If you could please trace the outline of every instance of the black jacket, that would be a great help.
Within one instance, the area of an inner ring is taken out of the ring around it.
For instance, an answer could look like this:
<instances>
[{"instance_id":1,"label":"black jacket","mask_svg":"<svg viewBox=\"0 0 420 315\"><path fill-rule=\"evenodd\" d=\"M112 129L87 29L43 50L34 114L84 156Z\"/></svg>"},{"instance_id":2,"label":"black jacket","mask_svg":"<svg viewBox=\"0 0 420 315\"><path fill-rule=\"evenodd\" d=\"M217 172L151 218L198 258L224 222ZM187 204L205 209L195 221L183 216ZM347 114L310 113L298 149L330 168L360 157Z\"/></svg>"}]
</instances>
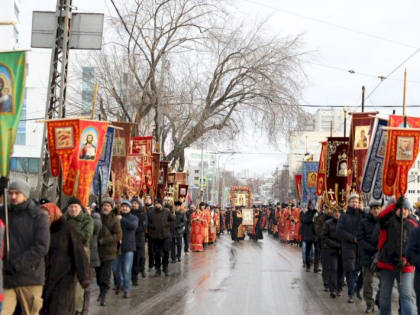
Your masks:
<instances>
[{"instance_id":1,"label":"black jacket","mask_svg":"<svg viewBox=\"0 0 420 315\"><path fill-rule=\"evenodd\" d=\"M176 211L178 212L175 212L176 219L174 227L174 235L175 237L179 237L183 235L185 230L186 220L186 215L185 213L181 211Z\"/></svg>"},{"instance_id":2,"label":"black jacket","mask_svg":"<svg viewBox=\"0 0 420 315\"><path fill-rule=\"evenodd\" d=\"M314 210L309 210L300 214L301 226L301 230L302 240L306 242L312 242L316 240L314 218L318 211Z\"/></svg>"},{"instance_id":3,"label":"black jacket","mask_svg":"<svg viewBox=\"0 0 420 315\"><path fill-rule=\"evenodd\" d=\"M323 226L322 233L321 233L323 241L328 251L331 252L339 253L341 249L341 241L338 235L337 230L337 225L338 221L334 218L331 218L326 221Z\"/></svg>"},{"instance_id":4,"label":"black jacket","mask_svg":"<svg viewBox=\"0 0 420 315\"><path fill-rule=\"evenodd\" d=\"M317 236L317 240L321 242L321 246L324 248L326 247L322 242L322 232L324 224L327 220L331 219L331 216L330 216L325 213L322 213L315 217L314 227L315 231L315 235Z\"/></svg>"},{"instance_id":5,"label":"black jacket","mask_svg":"<svg viewBox=\"0 0 420 315\"><path fill-rule=\"evenodd\" d=\"M339 219L337 225L337 233L342 243L342 248L343 266L344 272L348 272L356 270L359 266L360 262L359 260L357 238L357 233L360 223L363 218L363 212L359 209L348 207L347 212L342 214Z\"/></svg>"},{"instance_id":6,"label":"black jacket","mask_svg":"<svg viewBox=\"0 0 420 315\"><path fill-rule=\"evenodd\" d=\"M185 214L186 216L186 220L185 229L184 233L190 233L191 231L191 214L194 212L190 209L188 210L187 210ZM222 216L219 217L222 218Z\"/></svg>"},{"instance_id":7,"label":"black jacket","mask_svg":"<svg viewBox=\"0 0 420 315\"><path fill-rule=\"evenodd\" d=\"M101 262L100 259L98 249L98 240L99 234L102 228L102 223L100 214L94 211L91 215L94 223L94 227L93 234L90 240L90 266L93 267L99 267Z\"/></svg>"},{"instance_id":8,"label":"black jacket","mask_svg":"<svg viewBox=\"0 0 420 315\"><path fill-rule=\"evenodd\" d=\"M368 214L367 217L363 218L360 224L357 236L358 243L360 248L360 261L361 265L366 266L370 266L371 262L372 262L372 258L377 251L378 242L380 229L380 225L378 220L374 218L371 214Z\"/></svg>"},{"instance_id":9,"label":"black jacket","mask_svg":"<svg viewBox=\"0 0 420 315\"><path fill-rule=\"evenodd\" d=\"M145 233L147 229L148 225L148 220L147 213L141 209L137 210L132 210L132 214L136 216L138 219L138 226L136 232L136 248L140 248L145 246Z\"/></svg>"},{"instance_id":10,"label":"black jacket","mask_svg":"<svg viewBox=\"0 0 420 315\"><path fill-rule=\"evenodd\" d=\"M418 273L420 273L420 227L418 227L412 231L410 235L408 246L406 251L406 255L407 259L411 264L415 265L417 274Z\"/></svg>"},{"instance_id":11,"label":"black jacket","mask_svg":"<svg viewBox=\"0 0 420 315\"><path fill-rule=\"evenodd\" d=\"M138 218L134 215L131 213L127 213L129 214L122 214L122 218L120 222L121 226L122 234L122 244L121 248L123 253L125 252L132 251L136 251L136 232L138 225Z\"/></svg>"},{"instance_id":12,"label":"black jacket","mask_svg":"<svg viewBox=\"0 0 420 315\"><path fill-rule=\"evenodd\" d=\"M5 253L4 262L4 288L7 289L25 286L44 285L45 277L45 257L48 252L50 244L50 221L46 211L41 210L31 199L17 206L10 206L9 211L10 250L9 261ZM0 211L0 218L5 222L5 215L3 206Z\"/></svg>"},{"instance_id":13,"label":"black jacket","mask_svg":"<svg viewBox=\"0 0 420 315\"><path fill-rule=\"evenodd\" d=\"M155 207L150 212L148 216L149 237L153 239L162 239L171 238L171 234L170 229L171 222L175 222L175 215L170 212L169 209L163 207L159 208Z\"/></svg>"}]
</instances>

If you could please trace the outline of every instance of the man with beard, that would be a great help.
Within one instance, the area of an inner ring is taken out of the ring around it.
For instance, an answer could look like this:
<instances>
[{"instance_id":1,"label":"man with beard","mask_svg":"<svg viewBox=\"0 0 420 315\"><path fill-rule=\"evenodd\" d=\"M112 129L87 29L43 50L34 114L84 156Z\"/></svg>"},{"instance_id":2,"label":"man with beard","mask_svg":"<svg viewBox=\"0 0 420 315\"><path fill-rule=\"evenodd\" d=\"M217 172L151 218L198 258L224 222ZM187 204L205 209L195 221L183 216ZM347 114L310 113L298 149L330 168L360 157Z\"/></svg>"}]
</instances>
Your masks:
<instances>
[{"instance_id":1,"label":"man with beard","mask_svg":"<svg viewBox=\"0 0 420 315\"><path fill-rule=\"evenodd\" d=\"M331 209L324 204L321 209L321 214L315 218L315 233L317 237L317 243L319 247L321 257L322 271L322 276L324 287L324 291L328 291L328 282L327 261L327 257L326 244L322 236L322 230L324 225L326 221L332 218L332 213Z\"/></svg>"},{"instance_id":2,"label":"man with beard","mask_svg":"<svg viewBox=\"0 0 420 315\"><path fill-rule=\"evenodd\" d=\"M133 286L138 286L138 276L140 272L143 278L147 277L146 276L145 271L145 234L147 227L148 220L146 212L139 199L136 197L131 200L132 209L131 213L138 218L138 226L136 232L136 250L134 254L132 273L132 280Z\"/></svg>"},{"instance_id":3,"label":"man with beard","mask_svg":"<svg viewBox=\"0 0 420 315\"><path fill-rule=\"evenodd\" d=\"M378 217L381 211L381 202L373 200L369 204L370 211L368 215L364 218L361 221L357 237L360 248L360 260L363 270L363 281L364 285L363 292L363 296L367 306L366 313L374 312L373 284L374 271L372 271L370 267L373 262L374 255L377 251L380 227Z\"/></svg>"},{"instance_id":4,"label":"man with beard","mask_svg":"<svg viewBox=\"0 0 420 315\"><path fill-rule=\"evenodd\" d=\"M351 193L348 199L348 207L346 212L340 218L337 225L337 233L342 243L343 268L346 276L348 289L348 303L355 303L353 298L356 291L359 294L360 288L356 288L356 283L360 272L359 249L357 235L358 228L363 217L363 213L361 210L359 205L360 199L358 193Z\"/></svg>"}]
</instances>

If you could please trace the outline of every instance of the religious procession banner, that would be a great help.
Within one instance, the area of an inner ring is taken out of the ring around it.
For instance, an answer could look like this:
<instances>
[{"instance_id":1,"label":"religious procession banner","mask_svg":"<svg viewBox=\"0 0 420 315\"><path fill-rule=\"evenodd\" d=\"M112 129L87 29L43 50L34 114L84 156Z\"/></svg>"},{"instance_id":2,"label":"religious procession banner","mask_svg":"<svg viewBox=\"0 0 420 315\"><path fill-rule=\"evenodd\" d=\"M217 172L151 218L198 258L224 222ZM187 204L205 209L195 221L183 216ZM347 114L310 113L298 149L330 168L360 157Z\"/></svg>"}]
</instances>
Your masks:
<instances>
[{"instance_id":1,"label":"religious procession banner","mask_svg":"<svg viewBox=\"0 0 420 315\"><path fill-rule=\"evenodd\" d=\"M142 188L142 183L144 179L143 169L143 156L140 154L130 154L127 158L127 163L128 185L128 196L131 198L137 196L139 196Z\"/></svg>"},{"instance_id":2,"label":"religious procession banner","mask_svg":"<svg viewBox=\"0 0 420 315\"><path fill-rule=\"evenodd\" d=\"M383 164L384 162L387 144L387 131L383 128L388 126L388 120L376 117L374 125L371 140L371 144L368 151L361 185L361 189L363 193L371 194L372 198L379 201L383 196L382 187L382 182Z\"/></svg>"},{"instance_id":3,"label":"religious procession banner","mask_svg":"<svg viewBox=\"0 0 420 315\"><path fill-rule=\"evenodd\" d=\"M404 196L407 190L408 176L408 172L417 158L419 149L420 129L418 128L400 128L390 127L387 128L388 136L387 146L383 171L383 177L382 186L384 194L388 196L394 196L397 198Z\"/></svg>"},{"instance_id":4,"label":"religious procession banner","mask_svg":"<svg viewBox=\"0 0 420 315\"><path fill-rule=\"evenodd\" d=\"M184 202L187 196L188 192L188 185L183 184L179 184L178 187L177 197L176 199L180 201Z\"/></svg>"},{"instance_id":5,"label":"religious procession banner","mask_svg":"<svg viewBox=\"0 0 420 315\"><path fill-rule=\"evenodd\" d=\"M47 122L48 138L48 142L50 154L50 163L52 176L57 177L60 173L61 166L63 189L63 193L70 196L75 196L79 198L83 205L87 205L89 200L89 196L93 179L105 140L105 136L108 128L108 122L85 120L75 119L77 120L56 120Z\"/></svg>"},{"instance_id":6,"label":"religious procession banner","mask_svg":"<svg viewBox=\"0 0 420 315\"><path fill-rule=\"evenodd\" d=\"M141 154L144 160L143 162L144 174L145 178L142 187L143 191L145 192L149 189L153 188L153 157L152 153L153 147L153 136L147 136L143 137L135 137L131 139L131 154Z\"/></svg>"},{"instance_id":7,"label":"religious procession banner","mask_svg":"<svg viewBox=\"0 0 420 315\"><path fill-rule=\"evenodd\" d=\"M127 162L127 157L130 151L131 123L123 122L112 122L112 126L113 125L122 129L116 129L115 132L113 150L113 156L112 160L111 169L113 184L113 199L119 201L123 193L127 193L128 189Z\"/></svg>"},{"instance_id":8,"label":"religious procession banner","mask_svg":"<svg viewBox=\"0 0 420 315\"><path fill-rule=\"evenodd\" d=\"M311 200L315 206L317 198L316 192L317 180L318 162L310 161L304 161L302 167L303 180L302 184L303 188L302 197L302 207L306 208L308 201Z\"/></svg>"},{"instance_id":9,"label":"religious procession banner","mask_svg":"<svg viewBox=\"0 0 420 315\"><path fill-rule=\"evenodd\" d=\"M296 174L295 176L295 180L296 192L299 200L302 200L302 174Z\"/></svg>"},{"instance_id":10,"label":"religious procession banner","mask_svg":"<svg viewBox=\"0 0 420 315\"><path fill-rule=\"evenodd\" d=\"M160 198L164 198L165 193L164 193L167 187L168 181L168 171L169 161L160 161L159 174L158 184L158 188L157 197Z\"/></svg>"},{"instance_id":11,"label":"religious procession banner","mask_svg":"<svg viewBox=\"0 0 420 315\"><path fill-rule=\"evenodd\" d=\"M403 128L404 126L404 116L396 115L390 115L389 118L389 127L396 127ZM414 117L408 116L406 117L406 121L407 123L406 128L420 128L420 117Z\"/></svg>"},{"instance_id":12,"label":"religious procession banner","mask_svg":"<svg viewBox=\"0 0 420 315\"><path fill-rule=\"evenodd\" d=\"M347 153L348 151L349 137L328 137L327 140L326 178L326 196L325 200L328 206L332 208L336 208L340 207L344 210L347 200L347 187L348 165L348 158Z\"/></svg>"},{"instance_id":13,"label":"religious procession banner","mask_svg":"<svg viewBox=\"0 0 420 315\"><path fill-rule=\"evenodd\" d=\"M352 113L352 120L350 132L348 159L348 185L351 191L354 191L360 194L361 190L361 184L363 177L363 172L365 165L367 155L370 145L373 125L375 120L376 112L365 112L361 113Z\"/></svg>"},{"instance_id":14,"label":"religious procession banner","mask_svg":"<svg viewBox=\"0 0 420 315\"><path fill-rule=\"evenodd\" d=\"M93 181L92 188L93 193L97 196L103 195L107 192L108 184L110 177L111 171L112 155L113 151L114 133L115 129L109 125L106 135L105 145L103 147L102 151L97 167Z\"/></svg>"},{"instance_id":15,"label":"religious procession banner","mask_svg":"<svg viewBox=\"0 0 420 315\"><path fill-rule=\"evenodd\" d=\"M326 186L326 170L327 150L327 141L323 141L325 142L322 142L322 146L318 165L317 180L316 188L316 192L317 196L321 196L324 194Z\"/></svg>"},{"instance_id":16,"label":"religious procession banner","mask_svg":"<svg viewBox=\"0 0 420 315\"><path fill-rule=\"evenodd\" d=\"M26 55L24 51L15 51L11 52L1 52L0 55L0 176L8 177L10 169L10 158L13 152L13 148L15 141L18 126L24 102L25 84L25 76Z\"/></svg>"}]
</instances>

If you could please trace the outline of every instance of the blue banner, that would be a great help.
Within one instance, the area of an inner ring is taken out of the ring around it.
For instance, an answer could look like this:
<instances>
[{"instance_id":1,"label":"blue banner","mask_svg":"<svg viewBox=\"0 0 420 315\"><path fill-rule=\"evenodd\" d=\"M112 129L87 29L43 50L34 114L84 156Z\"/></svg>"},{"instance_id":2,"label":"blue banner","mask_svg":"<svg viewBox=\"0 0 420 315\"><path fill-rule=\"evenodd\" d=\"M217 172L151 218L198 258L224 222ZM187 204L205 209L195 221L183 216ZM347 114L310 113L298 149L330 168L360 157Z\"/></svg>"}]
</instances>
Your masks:
<instances>
[{"instance_id":1,"label":"blue banner","mask_svg":"<svg viewBox=\"0 0 420 315\"><path fill-rule=\"evenodd\" d=\"M102 192L102 195L106 192L110 175L113 150L114 134L115 129L112 127L108 127L106 135L106 143L103 148L102 153L97 166L92 185L92 192L98 197ZM101 187L99 186L101 182Z\"/></svg>"},{"instance_id":2,"label":"blue banner","mask_svg":"<svg viewBox=\"0 0 420 315\"><path fill-rule=\"evenodd\" d=\"M306 208L309 200L311 200L314 208L317 200L316 190L317 182L318 162L310 161L304 161L302 167L302 172L303 176L302 181L303 190L302 197L302 209Z\"/></svg>"},{"instance_id":3,"label":"blue banner","mask_svg":"<svg viewBox=\"0 0 420 315\"><path fill-rule=\"evenodd\" d=\"M383 196L382 187L382 175L384 159L386 150L387 138L387 132L381 128L386 127L388 123L388 121L384 119L376 118L371 140L371 145L369 149L365 166L361 188L364 193L372 194L372 198L376 200L380 200Z\"/></svg>"}]
</instances>

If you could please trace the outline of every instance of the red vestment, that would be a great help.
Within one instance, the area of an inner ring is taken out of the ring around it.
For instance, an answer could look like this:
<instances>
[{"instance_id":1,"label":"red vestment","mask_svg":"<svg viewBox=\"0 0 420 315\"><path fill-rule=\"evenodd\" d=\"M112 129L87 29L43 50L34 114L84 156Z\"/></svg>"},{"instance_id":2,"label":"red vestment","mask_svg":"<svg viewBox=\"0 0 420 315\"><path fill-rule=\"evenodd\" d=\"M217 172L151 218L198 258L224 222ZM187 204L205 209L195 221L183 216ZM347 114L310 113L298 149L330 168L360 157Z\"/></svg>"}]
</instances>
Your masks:
<instances>
[{"instance_id":1,"label":"red vestment","mask_svg":"<svg viewBox=\"0 0 420 315\"><path fill-rule=\"evenodd\" d=\"M191 214L191 229L190 246L192 251L203 251L203 246L205 235L205 217L203 212L199 210L197 210Z\"/></svg>"}]
</instances>

